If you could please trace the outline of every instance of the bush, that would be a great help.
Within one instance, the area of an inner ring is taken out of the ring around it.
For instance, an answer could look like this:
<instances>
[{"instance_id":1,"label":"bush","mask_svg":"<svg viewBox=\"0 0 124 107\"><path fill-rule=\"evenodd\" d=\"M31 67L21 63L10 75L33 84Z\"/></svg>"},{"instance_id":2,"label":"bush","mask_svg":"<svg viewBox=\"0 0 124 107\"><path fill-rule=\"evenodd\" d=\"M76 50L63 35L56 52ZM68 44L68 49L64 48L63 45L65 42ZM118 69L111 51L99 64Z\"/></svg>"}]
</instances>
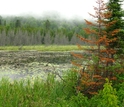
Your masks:
<instances>
[{"instance_id":1,"label":"bush","mask_svg":"<svg viewBox=\"0 0 124 107\"><path fill-rule=\"evenodd\" d=\"M105 82L103 90L99 91L99 94L95 96L92 98L91 97L90 103L92 107L119 107L118 104L119 102L117 94L115 89L113 89L112 84L112 83L107 80L109 79L106 79L106 84Z\"/></svg>"},{"instance_id":2,"label":"bush","mask_svg":"<svg viewBox=\"0 0 124 107\"><path fill-rule=\"evenodd\" d=\"M119 107L124 107L124 82L120 84L119 83L117 93L119 100Z\"/></svg>"}]
</instances>

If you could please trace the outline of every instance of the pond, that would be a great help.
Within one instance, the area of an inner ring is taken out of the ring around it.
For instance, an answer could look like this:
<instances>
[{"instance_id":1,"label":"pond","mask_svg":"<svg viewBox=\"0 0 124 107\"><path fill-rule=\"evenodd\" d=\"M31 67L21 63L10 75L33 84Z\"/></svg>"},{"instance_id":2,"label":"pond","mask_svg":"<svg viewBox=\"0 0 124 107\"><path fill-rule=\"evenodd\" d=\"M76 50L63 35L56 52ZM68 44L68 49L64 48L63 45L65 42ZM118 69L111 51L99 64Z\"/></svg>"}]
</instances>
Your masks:
<instances>
[{"instance_id":1,"label":"pond","mask_svg":"<svg viewBox=\"0 0 124 107\"><path fill-rule=\"evenodd\" d=\"M38 76L39 77L44 78L42 79L46 78L47 73L52 72L56 72L61 74L62 72L67 70L72 67L71 62L72 58L73 59L70 53L71 52L50 52L32 51L1 51L0 54L0 79L2 79L4 77L8 77L13 80L17 80L27 78L34 78Z\"/></svg>"}]
</instances>

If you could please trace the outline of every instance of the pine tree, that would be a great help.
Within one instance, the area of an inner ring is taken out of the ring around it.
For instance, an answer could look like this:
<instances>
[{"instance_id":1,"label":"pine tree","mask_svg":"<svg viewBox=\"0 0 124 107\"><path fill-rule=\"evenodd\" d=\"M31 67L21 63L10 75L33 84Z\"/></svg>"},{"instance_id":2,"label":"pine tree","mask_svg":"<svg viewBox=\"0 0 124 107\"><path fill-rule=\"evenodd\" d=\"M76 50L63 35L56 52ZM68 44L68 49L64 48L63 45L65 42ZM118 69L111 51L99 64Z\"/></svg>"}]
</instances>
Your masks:
<instances>
[{"instance_id":1,"label":"pine tree","mask_svg":"<svg viewBox=\"0 0 124 107\"><path fill-rule=\"evenodd\" d=\"M21 23L20 20L17 19L15 23L15 26L16 28L21 27Z\"/></svg>"},{"instance_id":2,"label":"pine tree","mask_svg":"<svg viewBox=\"0 0 124 107\"><path fill-rule=\"evenodd\" d=\"M120 30L116 35L112 36L108 35L110 34L108 33L107 37L110 39L114 37L118 38L117 39L117 41L111 43L109 46L113 48L116 48L117 52L117 53L121 54L119 53L124 53L124 20L121 18L124 17L124 13L122 7L121 8L122 4L123 1L121 0L109 0L108 5L107 3L108 7L108 9L112 14L110 15L112 16L107 19L108 21L109 22L116 21L115 24L114 24L106 29L107 33L108 32L112 31L116 29L120 29Z\"/></svg>"}]
</instances>

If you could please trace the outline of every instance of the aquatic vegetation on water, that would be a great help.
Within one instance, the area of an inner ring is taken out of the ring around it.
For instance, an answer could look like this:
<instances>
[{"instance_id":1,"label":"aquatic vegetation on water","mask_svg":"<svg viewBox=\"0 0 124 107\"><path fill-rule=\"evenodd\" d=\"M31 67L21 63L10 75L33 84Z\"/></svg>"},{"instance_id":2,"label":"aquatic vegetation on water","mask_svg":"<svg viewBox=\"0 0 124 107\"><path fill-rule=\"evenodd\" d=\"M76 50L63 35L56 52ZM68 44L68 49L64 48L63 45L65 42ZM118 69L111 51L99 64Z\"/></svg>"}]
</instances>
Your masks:
<instances>
[{"instance_id":1,"label":"aquatic vegetation on water","mask_svg":"<svg viewBox=\"0 0 124 107\"><path fill-rule=\"evenodd\" d=\"M70 64L64 63L66 64L58 64L48 63L32 62L33 63L28 63L24 65L4 65L0 66L1 70L0 68L0 78L5 77L11 77L9 78L14 79L29 78L33 78L37 76L42 77L40 78L45 78L46 74L50 72L56 72L61 73L61 72L66 70L72 67L72 65Z\"/></svg>"}]
</instances>

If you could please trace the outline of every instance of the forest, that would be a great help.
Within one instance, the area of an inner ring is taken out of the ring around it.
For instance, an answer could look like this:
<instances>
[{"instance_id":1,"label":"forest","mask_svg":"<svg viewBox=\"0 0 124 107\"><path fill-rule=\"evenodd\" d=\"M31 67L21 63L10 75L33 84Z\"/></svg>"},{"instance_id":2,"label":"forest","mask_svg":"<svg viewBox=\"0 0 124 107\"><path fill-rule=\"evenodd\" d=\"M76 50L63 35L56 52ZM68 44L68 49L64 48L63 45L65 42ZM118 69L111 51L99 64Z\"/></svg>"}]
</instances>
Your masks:
<instances>
[{"instance_id":1,"label":"forest","mask_svg":"<svg viewBox=\"0 0 124 107\"><path fill-rule=\"evenodd\" d=\"M8 46L15 45L13 46L26 45L64 45L74 45L77 43L84 44L83 42L79 40L76 36L78 34L83 35L83 37L89 38L92 37L88 35L82 30L86 25L84 21L85 20L71 20L51 18L46 17L42 18L36 18L32 16L25 16L15 17L17 16L9 17L2 17L1 15L0 20L0 45L3 46Z\"/></svg>"}]
</instances>

